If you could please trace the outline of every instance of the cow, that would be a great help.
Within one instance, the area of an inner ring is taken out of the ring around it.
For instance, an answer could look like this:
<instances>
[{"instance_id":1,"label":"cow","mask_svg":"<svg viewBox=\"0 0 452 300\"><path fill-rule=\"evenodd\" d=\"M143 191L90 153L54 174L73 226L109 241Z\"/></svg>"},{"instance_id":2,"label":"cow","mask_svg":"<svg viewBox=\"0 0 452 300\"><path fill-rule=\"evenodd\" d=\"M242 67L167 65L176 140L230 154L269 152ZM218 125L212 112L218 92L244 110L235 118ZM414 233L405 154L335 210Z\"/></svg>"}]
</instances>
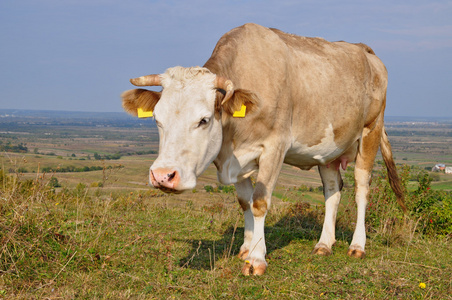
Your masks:
<instances>
[{"instance_id":1,"label":"cow","mask_svg":"<svg viewBox=\"0 0 452 300\"><path fill-rule=\"evenodd\" d=\"M320 238L312 253L320 255L330 255L335 241L335 225L341 190L343 185L340 168L345 169L348 163L355 162L354 170L357 213L356 227L347 254L362 259L365 255L366 232L365 227L365 214L372 169L379 147L388 172L391 186L401 207L405 211L404 198L384 124L384 112L386 103L387 69L368 45L343 42L329 42L321 38L302 37L254 24L245 24L226 33L217 43L212 54L203 67L172 67L162 74L147 75L129 80L134 86L162 86L161 92L139 89L125 91L121 96L124 110L136 116L140 110L154 116L159 133L159 155L150 168L149 181L155 187L172 193L195 188L197 178L213 162L217 169L218 179L223 185L235 184L238 201L244 213L244 241L238 254L245 262L241 272L245 275L263 275L267 268L264 229L265 219L271 204L271 195L284 162L304 170L317 166L322 180L325 200L325 217ZM254 185L250 177L253 173L255 180Z\"/></svg>"}]
</instances>

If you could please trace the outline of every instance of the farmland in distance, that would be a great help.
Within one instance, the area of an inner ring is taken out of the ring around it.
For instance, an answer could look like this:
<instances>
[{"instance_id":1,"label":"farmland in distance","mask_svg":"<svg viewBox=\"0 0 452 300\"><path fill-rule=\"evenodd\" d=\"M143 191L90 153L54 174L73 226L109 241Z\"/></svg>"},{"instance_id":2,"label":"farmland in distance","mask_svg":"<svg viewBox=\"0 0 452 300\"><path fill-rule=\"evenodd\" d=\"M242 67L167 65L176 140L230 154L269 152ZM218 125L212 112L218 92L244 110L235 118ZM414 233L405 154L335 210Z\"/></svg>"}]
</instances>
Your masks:
<instances>
[{"instance_id":1,"label":"farmland in distance","mask_svg":"<svg viewBox=\"0 0 452 300\"><path fill-rule=\"evenodd\" d=\"M10 173L19 171L26 178L31 178L44 170L56 177L63 186L73 187L80 183L90 186L97 182L103 182L106 188L120 191L126 189L148 189L148 170L158 152L158 133L154 122L150 119L138 119L130 117L124 113L91 113L20 111L0 110L0 145L24 145L28 150L12 152L4 149L0 153L2 160L2 168ZM441 119L390 117L386 121L386 126L397 165L406 164L429 172L434 165L441 163L452 166L452 119ZM303 171L285 164L279 180L278 187L294 187L302 185L315 188L321 185L317 170ZM199 180L196 190L203 190L204 185L218 186L215 169L212 164ZM452 175L447 175L442 172L434 176L433 188L452 190ZM102 169L83 172L85 167ZM109 168L109 179L105 178L105 168ZM377 162L382 158L378 155ZM64 172L65 168L70 172Z\"/></svg>"}]
</instances>

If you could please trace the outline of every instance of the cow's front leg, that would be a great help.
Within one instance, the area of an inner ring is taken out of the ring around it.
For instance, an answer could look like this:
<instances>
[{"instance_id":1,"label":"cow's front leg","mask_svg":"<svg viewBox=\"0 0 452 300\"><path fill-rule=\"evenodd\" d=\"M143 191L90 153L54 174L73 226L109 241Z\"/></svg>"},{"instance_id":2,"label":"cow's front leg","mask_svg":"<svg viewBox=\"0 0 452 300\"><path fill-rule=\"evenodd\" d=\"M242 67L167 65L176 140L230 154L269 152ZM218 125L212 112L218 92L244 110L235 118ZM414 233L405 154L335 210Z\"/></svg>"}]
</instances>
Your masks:
<instances>
[{"instance_id":1,"label":"cow's front leg","mask_svg":"<svg viewBox=\"0 0 452 300\"><path fill-rule=\"evenodd\" d=\"M253 214L251 210L251 201L254 189L250 178L246 178L246 179L242 181L235 184L238 200L241 207L243 209L245 222L244 231L244 242L241 247L239 252L238 257L242 259L246 259L248 257L254 229L254 219Z\"/></svg>"},{"instance_id":2,"label":"cow's front leg","mask_svg":"<svg viewBox=\"0 0 452 300\"><path fill-rule=\"evenodd\" d=\"M281 168L284 154L280 153L275 154L271 155L266 155L262 154L259 161L259 170L254 191L252 197L251 205L250 209L253 216L253 234L250 245L248 255L245 260L245 264L241 271L245 275L261 275L265 273L267 267L267 263L265 259L266 251L265 237L264 232L265 218L271 203L272 192L276 183L277 178Z\"/></svg>"}]
</instances>

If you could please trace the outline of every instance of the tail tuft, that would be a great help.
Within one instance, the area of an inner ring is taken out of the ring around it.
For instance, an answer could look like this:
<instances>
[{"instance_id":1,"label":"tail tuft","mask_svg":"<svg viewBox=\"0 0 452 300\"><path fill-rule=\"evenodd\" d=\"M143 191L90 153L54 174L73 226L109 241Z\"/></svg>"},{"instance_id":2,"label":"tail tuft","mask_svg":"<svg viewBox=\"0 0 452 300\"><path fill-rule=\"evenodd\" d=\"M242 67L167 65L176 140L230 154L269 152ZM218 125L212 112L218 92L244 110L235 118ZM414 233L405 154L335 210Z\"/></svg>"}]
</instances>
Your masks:
<instances>
[{"instance_id":1,"label":"tail tuft","mask_svg":"<svg viewBox=\"0 0 452 300\"><path fill-rule=\"evenodd\" d=\"M389 181L391 187L396 195L397 201L402 209L405 214L407 210L405 203L404 192L401 186L399 177L398 176L397 171L392 154L392 150L388 138L386 131L383 126L381 138L381 144L380 146L382 155L387 169Z\"/></svg>"}]
</instances>

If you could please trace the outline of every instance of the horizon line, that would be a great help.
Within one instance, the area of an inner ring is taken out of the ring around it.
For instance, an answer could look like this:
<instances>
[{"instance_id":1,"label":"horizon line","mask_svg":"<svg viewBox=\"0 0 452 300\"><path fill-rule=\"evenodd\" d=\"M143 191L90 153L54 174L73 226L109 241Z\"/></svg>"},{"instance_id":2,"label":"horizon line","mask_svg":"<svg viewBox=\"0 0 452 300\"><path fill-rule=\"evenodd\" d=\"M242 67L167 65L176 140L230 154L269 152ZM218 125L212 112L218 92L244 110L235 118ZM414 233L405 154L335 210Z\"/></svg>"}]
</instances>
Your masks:
<instances>
[{"instance_id":1,"label":"horizon line","mask_svg":"<svg viewBox=\"0 0 452 300\"><path fill-rule=\"evenodd\" d=\"M129 115L124 111L89 111L67 110L63 110L41 109L34 109L12 108L0 108L0 111L14 111L31 112L35 112L58 113L90 113L88 114L97 113L104 113L109 114L109 113ZM432 119L430 118L445 119L452 119L452 116L433 116L429 115L425 116L415 115L385 115L385 118L427 118Z\"/></svg>"}]
</instances>

